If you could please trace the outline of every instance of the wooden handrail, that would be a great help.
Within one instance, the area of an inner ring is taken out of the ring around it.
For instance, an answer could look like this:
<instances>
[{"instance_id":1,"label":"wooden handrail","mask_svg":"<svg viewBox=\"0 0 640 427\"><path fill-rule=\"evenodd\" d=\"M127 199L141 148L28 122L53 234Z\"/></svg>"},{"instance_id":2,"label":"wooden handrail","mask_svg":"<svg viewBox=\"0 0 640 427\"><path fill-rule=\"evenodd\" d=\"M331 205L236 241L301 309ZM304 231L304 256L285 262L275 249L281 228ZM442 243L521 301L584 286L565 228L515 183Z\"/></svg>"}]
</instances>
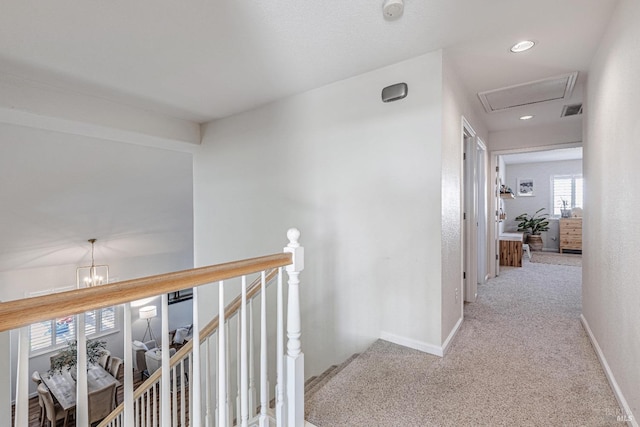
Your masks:
<instances>
[{"instance_id":1,"label":"wooden handrail","mask_svg":"<svg viewBox=\"0 0 640 427\"><path fill-rule=\"evenodd\" d=\"M277 254L175 272L87 288L0 303L0 332L25 326L38 322L71 315L177 291L205 284L271 269L285 266L292 263L292 255L288 253Z\"/></svg>"},{"instance_id":2,"label":"wooden handrail","mask_svg":"<svg viewBox=\"0 0 640 427\"><path fill-rule=\"evenodd\" d=\"M147 378L139 387L134 390L134 401L141 397L149 388L159 380L162 374L161 369L158 369ZM171 357L170 362L170 369L175 366L188 354L192 352L193 348L193 340L190 340ZM202 343L214 333L219 328L219 316L215 316L200 332L200 342ZM239 311L242 301L242 296L240 294L225 307L225 319L229 319ZM248 302L261 291L261 277L257 277L247 288L246 298ZM102 421L98 426L106 425L117 417L124 409L124 401ZM274 268L266 274L266 283L268 283L276 277L278 270Z\"/></svg>"}]
</instances>

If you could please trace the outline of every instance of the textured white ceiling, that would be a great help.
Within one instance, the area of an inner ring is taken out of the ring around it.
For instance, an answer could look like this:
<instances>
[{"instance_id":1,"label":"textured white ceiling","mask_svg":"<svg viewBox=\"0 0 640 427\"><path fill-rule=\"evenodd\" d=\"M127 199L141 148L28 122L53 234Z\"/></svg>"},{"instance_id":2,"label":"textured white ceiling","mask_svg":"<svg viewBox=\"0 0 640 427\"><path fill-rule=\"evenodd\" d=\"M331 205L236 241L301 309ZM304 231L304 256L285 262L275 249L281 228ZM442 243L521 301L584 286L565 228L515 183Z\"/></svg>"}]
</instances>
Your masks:
<instances>
[{"instance_id":1,"label":"textured white ceiling","mask_svg":"<svg viewBox=\"0 0 640 427\"><path fill-rule=\"evenodd\" d=\"M23 77L200 122L225 116L440 48L446 48L470 94L567 72L586 69L615 0L509 0L427 0L423 1L407 0L402 18L391 22L383 19L381 1L361 0L319 2L310 0L282 0L271 2L236 1L226 2L196 0L185 2L163 0L107 1L61 0L46 2L39 0L4 0L0 17L0 73L18 74ZM507 50L512 43L523 38L533 38L540 43L535 49L517 58Z\"/></svg>"},{"instance_id":2,"label":"textured white ceiling","mask_svg":"<svg viewBox=\"0 0 640 427\"><path fill-rule=\"evenodd\" d=\"M476 93L576 71L581 72L570 104L581 101L588 66L616 0L406 0L404 16L395 22L382 19L382 0L317 1L309 0L246 1L175 0L3 0L0 16L0 85L23 81L33 87L53 87L57 92L69 91L200 123L231 114L441 48L491 131L557 122L564 102L546 103L489 115L483 112ZM89 246L84 243L90 237L101 238L98 250L108 250L113 256L179 248L190 245L191 198L189 160L177 155L167 159L158 151L154 164L146 163L136 147L126 148L129 161L122 163L105 152L96 169L88 152L73 158L55 158L57 150L45 155L47 146L24 152L30 141L10 141L11 135L0 135L3 152L0 162L2 244L0 248L0 271L75 262L86 256ZM102 166L120 171L115 180L104 179L102 186L86 187L82 177L104 172ZM527 37L539 42L533 50L516 56L507 51L512 44ZM517 119L524 114L535 114L535 119L524 123ZM83 199L97 200L101 204L84 207ZM22 180L25 170L32 170L31 180ZM0 99L0 107L11 110L13 106ZM181 171L178 176L167 175L166 170ZM82 152L81 146L63 152ZM70 138L55 143L74 143ZM561 120L582 120L579 116Z\"/></svg>"}]
</instances>

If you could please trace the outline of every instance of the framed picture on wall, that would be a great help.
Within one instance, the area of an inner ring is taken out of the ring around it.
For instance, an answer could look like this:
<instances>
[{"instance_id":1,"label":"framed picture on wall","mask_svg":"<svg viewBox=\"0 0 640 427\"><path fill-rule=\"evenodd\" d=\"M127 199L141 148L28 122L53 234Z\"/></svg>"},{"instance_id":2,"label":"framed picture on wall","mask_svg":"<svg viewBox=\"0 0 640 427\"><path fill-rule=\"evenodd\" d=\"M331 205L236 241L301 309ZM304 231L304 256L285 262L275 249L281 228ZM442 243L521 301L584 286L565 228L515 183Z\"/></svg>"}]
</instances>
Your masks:
<instances>
[{"instance_id":1,"label":"framed picture on wall","mask_svg":"<svg viewBox=\"0 0 640 427\"><path fill-rule=\"evenodd\" d=\"M535 190L534 185L534 180L531 178L517 178L517 186L518 196L524 196L526 197L535 195L534 190Z\"/></svg>"}]
</instances>

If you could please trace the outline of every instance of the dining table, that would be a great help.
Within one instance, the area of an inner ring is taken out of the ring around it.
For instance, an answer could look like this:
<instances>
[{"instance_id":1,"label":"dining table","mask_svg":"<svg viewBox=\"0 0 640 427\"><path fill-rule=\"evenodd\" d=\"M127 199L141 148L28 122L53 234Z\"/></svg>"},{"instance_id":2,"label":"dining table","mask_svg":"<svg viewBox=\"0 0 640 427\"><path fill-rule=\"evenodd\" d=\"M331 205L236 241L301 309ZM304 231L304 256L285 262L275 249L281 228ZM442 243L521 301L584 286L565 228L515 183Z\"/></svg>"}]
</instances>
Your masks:
<instances>
[{"instance_id":1,"label":"dining table","mask_svg":"<svg viewBox=\"0 0 640 427\"><path fill-rule=\"evenodd\" d=\"M42 379L44 383L49 389L53 396L65 411L76 407L76 382L69 372L71 371L66 369L59 372L42 375ZM87 379L88 393L98 390L115 383L117 388L121 383L107 371L99 365L89 365L87 371Z\"/></svg>"}]
</instances>

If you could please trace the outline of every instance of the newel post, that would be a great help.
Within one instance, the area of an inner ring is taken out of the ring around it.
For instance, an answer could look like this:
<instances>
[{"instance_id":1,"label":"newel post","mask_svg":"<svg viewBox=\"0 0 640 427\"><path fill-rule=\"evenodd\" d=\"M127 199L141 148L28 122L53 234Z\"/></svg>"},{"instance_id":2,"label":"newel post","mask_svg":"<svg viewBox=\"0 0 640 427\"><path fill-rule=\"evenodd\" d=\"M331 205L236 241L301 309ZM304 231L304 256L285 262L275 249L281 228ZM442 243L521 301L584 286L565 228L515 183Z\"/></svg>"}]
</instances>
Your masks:
<instances>
[{"instance_id":1,"label":"newel post","mask_svg":"<svg viewBox=\"0 0 640 427\"><path fill-rule=\"evenodd\" d=\"M299 230L292 228L286 233L290 243L284 248L284 252L292 254L292 264L286 267L288 278L287 330L286 380L287 422L287 427L304 427L304 355L301 348L301 320L299 290L299 274L304 268L304 248L300 246L298 241L300 234Z\"/></svg>"}]
</instances>

